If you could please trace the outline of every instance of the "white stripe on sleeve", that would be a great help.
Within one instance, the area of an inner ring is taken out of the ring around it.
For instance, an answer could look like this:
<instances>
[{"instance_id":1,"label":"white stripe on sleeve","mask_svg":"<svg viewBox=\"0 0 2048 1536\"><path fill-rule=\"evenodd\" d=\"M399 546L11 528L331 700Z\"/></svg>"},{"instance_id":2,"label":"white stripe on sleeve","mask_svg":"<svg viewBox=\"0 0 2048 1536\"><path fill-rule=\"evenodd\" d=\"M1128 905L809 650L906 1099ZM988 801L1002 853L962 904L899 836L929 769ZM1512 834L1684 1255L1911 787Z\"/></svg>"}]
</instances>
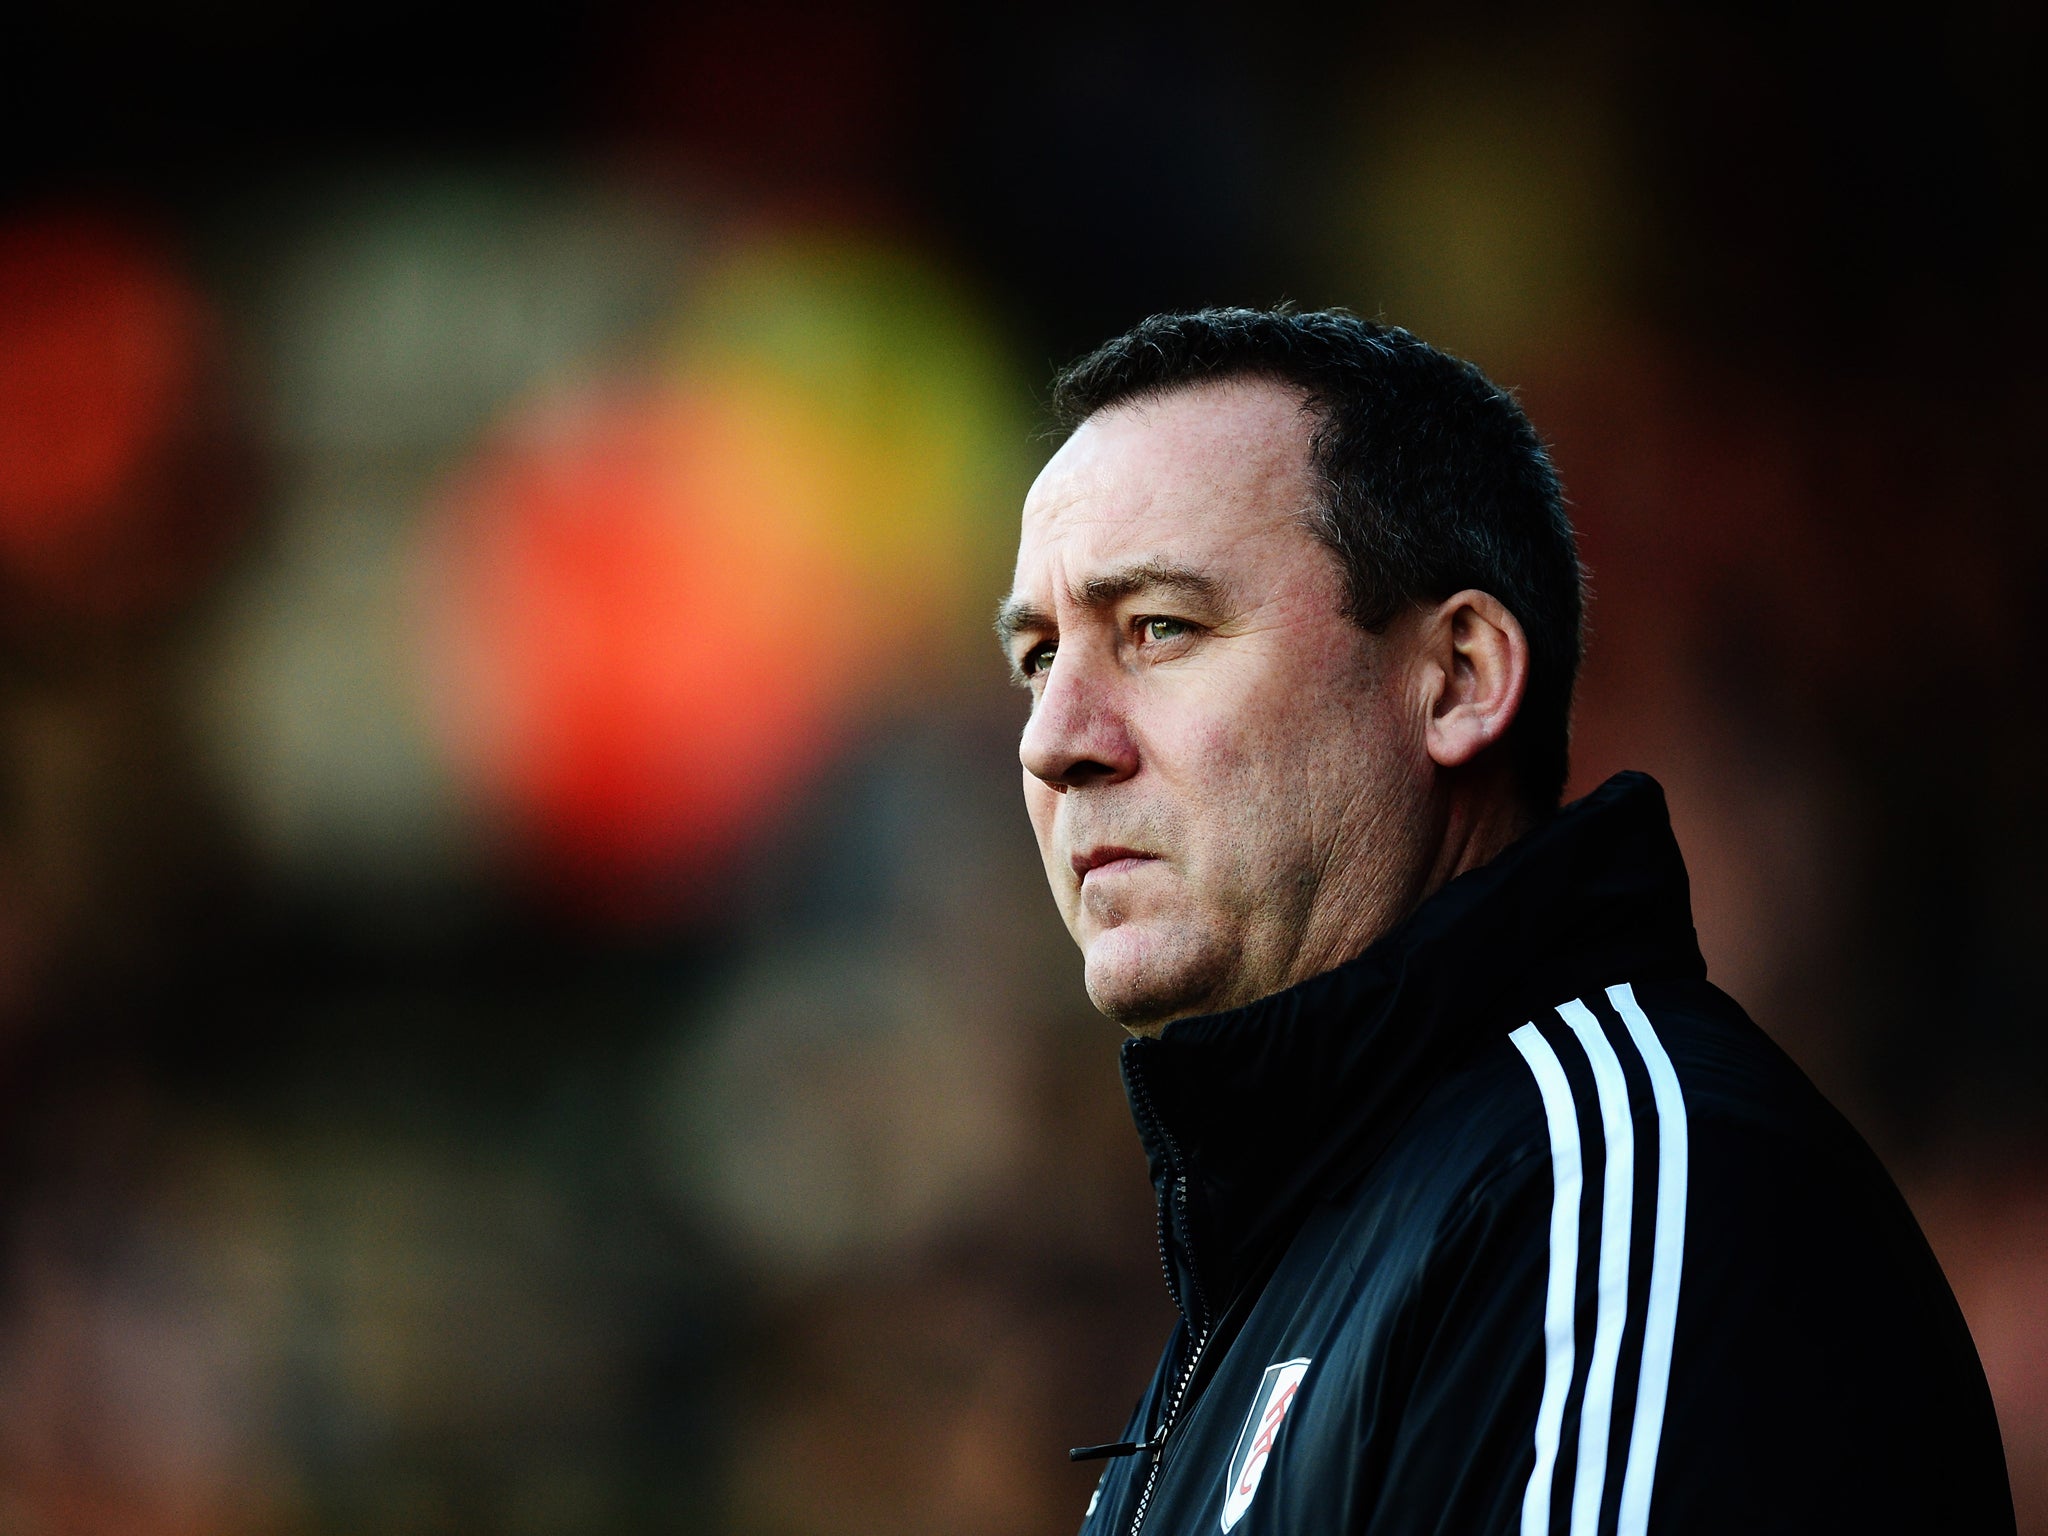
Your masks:
<instances>
[{"instance_id":1,"label":"white stripe on sleeve","mask_svg":"<svg viewBox=\"0 0 2048 1536\"><path fill-rule=\"evenodd\" d=\"M1637 1400L1619 1507L1618 1536L1645 1536L1667 1393L1683 1258L1689 1155L1688 1125L1683 1097L1673 1065L1627 983L1607 988L1607 996L1626 1025L1648 1070L1657 1116L1659 1158L1653 1251Z\"/></svg>"},{"instance_id":2,"label":"white stripe on sleeve","mask_svg":"<svg viewBox=\"0 0 2048 1536\"><path fill-rule=\"evenodd\" d=\"M1593 1071L1605 1143L1605 1167L1598 1261L1596 1323L1582 1408L1569 1536L1595 1536L1604 1490L1612 1422L1614 1389L1627 1312L1635 1151L1634 1130L1622 1066L1596 1017L1581 1000L1561 1005L1556 1010L1584 1047Z\"/></svg>"},{"instance_id":3,"label":"white stripe on sleeve","mask_svg":"<svg viewBox=\"0 0 2048 1536\"><path fill-rule=\"evenodd\" d=\"M1549 1231L1549 1270L1544 1310L1545 1374L1535 1429L1535 1460L1522 1504L1521 1536L1549 1536L1554 1473L1564 1410L1574 1369L1573 1315L1582 1185L1582 1160L1577 1117L1570 1086L1556 1055L1533 1022L1514 1030L1509 1037L1532 1070L1542 1099L1551 1147L1553 1199Z\"/></svg>"}]
</instances>

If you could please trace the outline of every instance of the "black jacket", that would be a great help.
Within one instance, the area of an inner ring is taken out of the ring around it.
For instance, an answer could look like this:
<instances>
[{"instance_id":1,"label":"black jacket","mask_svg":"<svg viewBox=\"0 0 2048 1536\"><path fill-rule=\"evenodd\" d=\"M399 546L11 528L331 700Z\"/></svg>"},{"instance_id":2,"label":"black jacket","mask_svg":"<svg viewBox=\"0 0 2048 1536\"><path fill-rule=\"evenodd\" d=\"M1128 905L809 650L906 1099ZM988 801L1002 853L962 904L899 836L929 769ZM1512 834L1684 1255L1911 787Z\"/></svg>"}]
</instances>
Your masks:
<instances>
[{"instance_id":1,"label":"black jacket","mask_svg":"<svg viewBox=\"0 0 2048 1536\"><path fill-rule=\"evenodd\" d=\"M1654 781L1623 774L1443 891L1357 960L1241 1010L1182 1021L1122 1047L1125 1082L1158 1192L1160 1257L1182 1322L1101 1479L1084 1533L1343 1533L2012 1532L2014 1519L1993 1408L1969 1335L1943 1276L1896 1188L1861 1139L1731 1000L1708 983L1692 929L1685 872Z\"/></svg>"}]
</instances>

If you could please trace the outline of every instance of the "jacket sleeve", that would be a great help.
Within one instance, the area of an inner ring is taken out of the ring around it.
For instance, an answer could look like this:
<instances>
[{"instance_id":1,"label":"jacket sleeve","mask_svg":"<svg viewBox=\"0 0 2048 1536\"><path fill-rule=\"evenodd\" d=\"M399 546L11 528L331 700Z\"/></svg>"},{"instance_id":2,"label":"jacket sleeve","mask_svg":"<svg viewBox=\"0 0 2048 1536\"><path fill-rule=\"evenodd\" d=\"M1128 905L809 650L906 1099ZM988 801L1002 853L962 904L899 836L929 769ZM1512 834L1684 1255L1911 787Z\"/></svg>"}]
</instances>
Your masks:
<instances>
[{"instance_id":1,"label":"jacket sleeve","mask_svg":"<svg viewBox=\"0 0 2048 1536\"><path fill-rule=\"evenodd\" d=\"M1445 1218L1424 1273L1412 1289L1373 1417L1396 1428L1373 1468L1370 1530L1485 1536L1546 1532L1561 1536L1706 1536L1706 1532L1967 1532L2001 1536L2015 1528L1995 1419L1973 1347L1940 1270L1888 1177L1859 1143L1789 1131L1750 1114L1693 1116L1682 1225L1663 1231L1665 1274L1659 1277L1654 1148L1645 1146L1630 1200L1603 1200L1603 1167L1591 1147L1576 1171L1550 1149L1524 1149L1502 1163Z\"/></svg>"}]
</instances>

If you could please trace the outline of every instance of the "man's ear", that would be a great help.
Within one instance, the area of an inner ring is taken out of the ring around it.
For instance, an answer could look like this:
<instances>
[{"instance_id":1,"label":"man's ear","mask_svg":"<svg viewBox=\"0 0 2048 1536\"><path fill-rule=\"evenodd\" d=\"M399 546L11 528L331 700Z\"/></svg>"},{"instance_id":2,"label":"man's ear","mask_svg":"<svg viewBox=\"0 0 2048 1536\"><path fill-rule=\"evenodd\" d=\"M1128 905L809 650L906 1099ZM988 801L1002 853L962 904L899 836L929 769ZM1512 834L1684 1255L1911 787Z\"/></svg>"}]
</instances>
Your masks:
<instances>
[{"instance_id":1,"label":"man's ear","mask_svg":"<svg viewBox=\"0 0 2048 1536\"><path fill-rule=\"evenodd\" d=\"M1502 603L1483 591L1469 589L1454 594L1423 616L1423 649L1432 665L1434 688L1425 735L1426 748L1435 764L1446 769L1462 766L1504 738L1521 705L1529 675L1529 645L1521 625Z\"/></svg>"}]
</instances>

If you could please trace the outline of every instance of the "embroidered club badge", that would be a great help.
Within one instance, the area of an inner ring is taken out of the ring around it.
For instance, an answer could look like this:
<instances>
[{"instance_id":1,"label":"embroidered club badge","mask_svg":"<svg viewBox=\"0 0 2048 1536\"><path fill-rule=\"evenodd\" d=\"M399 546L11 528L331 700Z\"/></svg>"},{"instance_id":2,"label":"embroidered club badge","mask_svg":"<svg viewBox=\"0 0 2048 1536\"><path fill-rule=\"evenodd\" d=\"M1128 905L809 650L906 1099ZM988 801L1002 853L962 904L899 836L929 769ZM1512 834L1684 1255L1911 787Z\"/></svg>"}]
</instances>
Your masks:
<instances>
[{"instance_id":1,"label":"embroidered club badge","mask_svg":"<svg viewBox=\"0 0 2048 1536\"><path fill-rule=\"evenodd\" d=\"M1298 1391L1311 1360L1300 1358L1268 1366L1263 1376L1227 1468L1227 1484L1220 1529L1228 1534L1250 1506L1273 1450L1275 1438Z\"/></svg>"}]
</instances>

